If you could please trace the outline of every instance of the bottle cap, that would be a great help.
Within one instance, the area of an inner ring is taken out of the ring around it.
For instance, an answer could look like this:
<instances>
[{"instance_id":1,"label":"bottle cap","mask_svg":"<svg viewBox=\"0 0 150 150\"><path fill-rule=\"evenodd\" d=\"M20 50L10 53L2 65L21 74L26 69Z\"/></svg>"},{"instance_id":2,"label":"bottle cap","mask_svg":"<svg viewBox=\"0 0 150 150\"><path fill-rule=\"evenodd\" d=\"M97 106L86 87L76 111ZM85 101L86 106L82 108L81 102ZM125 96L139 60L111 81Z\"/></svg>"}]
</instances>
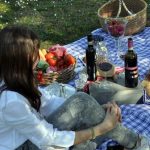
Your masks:
<instances>
[{"instance_id":1,"label":"bottle cap","mask_svg":"<svg viewBox=\"0 0 150 150\"><path fill-rule=\"evenodd\" d=\"M87 39L89 42L93 40L93 38L92 34L88 34L87 37Z\"/></svg>"},{"instance_id":2,"label":"bottle cap","mask_svg":"<svg viewBox=\"0 0 150 150\"><path fill-rule=\"evenodd\" d=\"M129 50L133 48L133 39L132 38L128 38L128 48Z\"/></svg>"}]
</instances>

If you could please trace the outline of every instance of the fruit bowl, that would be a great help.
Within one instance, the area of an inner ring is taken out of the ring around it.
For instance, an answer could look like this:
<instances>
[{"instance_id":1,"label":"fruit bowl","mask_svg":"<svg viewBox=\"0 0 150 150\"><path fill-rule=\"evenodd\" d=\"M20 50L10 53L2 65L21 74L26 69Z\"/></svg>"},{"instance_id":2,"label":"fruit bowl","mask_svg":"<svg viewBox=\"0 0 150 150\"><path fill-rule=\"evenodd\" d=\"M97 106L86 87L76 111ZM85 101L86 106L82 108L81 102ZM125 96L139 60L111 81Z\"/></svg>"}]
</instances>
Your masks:
<instances>
[{"instance_id":1,"label":"fruit bowl","mask_svg":"<svg viewBox=\"0 0 150 150\"><path fill-rule=\"evenodd\" d=\"M56 45L46 50L45 49L39 50L40 58L40 60L38 64L36 69L35 74L37 81L38 84L42 86L43 85L48 85L53 82L56 81L60 83L66 83L70 80L75 76L75 71L74 71L76 63L76 59L70 54L67 51L64 47L59 45Z\"/></svg>"},{"instance_id":2,"label":"fruit bowl","mask_svg":"<svg viewBox=\"0 0 150 150\"><path fill-rule=\"evenodd\" d=\"M41 70L35 71L35 75L37 80L38 85L42 86L49 85L49 84L54 82L55 81L59 82L60 83L66 83L70 81L70 80L74 78L75 74L74 68L75 70L75 65L73 65L69 67L58 72L56 71L51 72L47 73L42 72Z\"/></svg>"}]
</instances>

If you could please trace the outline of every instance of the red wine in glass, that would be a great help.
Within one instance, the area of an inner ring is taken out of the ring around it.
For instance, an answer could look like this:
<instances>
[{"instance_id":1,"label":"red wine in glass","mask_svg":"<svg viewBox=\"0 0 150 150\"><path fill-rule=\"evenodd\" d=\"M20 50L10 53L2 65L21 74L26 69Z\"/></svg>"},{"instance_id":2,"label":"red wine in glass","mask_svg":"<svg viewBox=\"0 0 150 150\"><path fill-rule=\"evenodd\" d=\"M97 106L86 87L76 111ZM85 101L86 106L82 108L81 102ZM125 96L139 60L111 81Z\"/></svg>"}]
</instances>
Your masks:
<instances>
[{"instance_id":1,"label":"red wine in glass","mask_svg":"<svg viewBox=\"0 0 150 150\"><path fill-rule=\"evenodd\" d=\"M113 19L109 21L108 24L108 30L111 36L116 37L114 38L118 38L124 35L125 27L124 22L121 20L114 19L113 21Z\"/></svg>"},{"instance_id":2,"label":"red wine in glass","mask_svg":"<svg viewBox=\"0 0 150 150\"><path fill-rule=\"evenodd\" d=\"M107 77L107 72L112 69L113 66L111 66L113 65L108 62L103 62L99 64L98 63L98 68L103 75L104 79L105 82Z\"/></svg>"},{"instance_id":3,"label":"red wine in glass","mask_svg":"<svg viewBox=\"0 0 150 150\"><path fill-rule=\"evenodd\" d=\"M122 61L124 58L125 57L121 54L122 55L118 55L118 52L119 52L121 47L120 48L121 43L120 40L124 35L126 27L128 21L126 19L122 18L109 18L105 20L107 30L109 34L110 35L115 39L115 43L116 47L115 45L115 50L117 54L117 55L116 55L118 59L120 57Z\"/></svg>"},{"instance_id":4,"label":"red wine in glass","mask_svg":"<svg viewBox=\"0 0 150 150\"><path fill-rule=\"evenodd\" d=\"M98 65L99 69L105 72L106 72L112 69L112 64L111 64L108 62L105 62L101 63Z\"/></svg>"}]
</instances>

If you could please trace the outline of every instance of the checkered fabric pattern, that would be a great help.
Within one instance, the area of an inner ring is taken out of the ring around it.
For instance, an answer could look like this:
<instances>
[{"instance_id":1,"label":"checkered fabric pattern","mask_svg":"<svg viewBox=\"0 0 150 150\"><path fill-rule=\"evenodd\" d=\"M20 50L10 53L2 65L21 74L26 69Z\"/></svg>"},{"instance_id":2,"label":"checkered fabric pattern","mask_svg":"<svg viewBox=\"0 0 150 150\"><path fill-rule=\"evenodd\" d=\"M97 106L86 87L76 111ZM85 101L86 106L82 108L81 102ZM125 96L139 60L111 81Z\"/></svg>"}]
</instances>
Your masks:
<instances>
[{"instance_id":1,"label":"checkered fabric pattern","mask_svg":"<svg viewBox=\"0 0 150 150\"><path fill-rule=\"evenodd\" d=\"M137 105L135 104L132 104L128 105L123 105L119 108L121 108L122 116L122 124L129 129L130 129L135 132L145 136L149 139L150 139L150 117L149 119L150 113L150 105L145 104L141 104ZM107 141L100 146L99 150L106 150L108 144L109 145L114 145L115 143L114 141L110 140L108 141Z\"/></svg>"},{"instance_id":2,"label":"checkered fabric pattern","mask_svg":"<svg viewBox=\"0 0 150 150\"><path fill-rule=\"evenodd\" d=\"M145 103L147 104L142 104L137 105L133 104L131 105L123 105L121 106L122 114L122 121L123 125L130 129L147 137L150 138L150 107L148 104L150 104L150 103ZM139 79L142 80L144 79L145 75L149 70L150 66L150 27L146 27L143 31L137 34L132 36L132 37L134 41L134 49L136 52L138 56ZM77 58L76 74L77 73L84 68L82 61L78 58L82 59L85 55L85 51L87 47L87 41L86 37L81 38L81 39L69 44L64 46L67 48L67 51ZM97 29L92 32L93 35L99 35L103 37L104 37L104 41L107 47L112 60L116 66L119 66L119 58L116 58L116 54L114 41L113 38L106 33L101 29ZM110 140L101 145L102 146L98 149L101 150L106 150L107 145L110 144L108 145L115 143ZM150 99L144 92L144 98L146 99ZM73 85L74 87L74 80L72 80L69 84ZM79 77L77 76L76 75L75 79ZM124 37L126 38L130 37L128 36L129 37Z\"/></svg>"},{"instance_id":3,"label":"checkered fabric pattern","mask_svg":"<svg viewBox=\"0 0 150 150\"><path fill-rule=\"evenodd\" d=\"M146 27L145 30L144 30L138 34L132 36L134 43L134 49L136 52L138 56L138 63L139 75L139 79L142 80L145 76L145 74L149 71L150 65L150 27ZM83 63L79 60L82 59L85 55L85 51L87 47L87 41L86 37L84 37L76 41L64 46L66 47L68 52L72 54L73 56L77 58L77 60L76 72L78 72L83 69ZM108 50L112 62L117 66L119 66L121 60L117 57L116 53L115 42L113 38L101 29L97 29L92 32L93 35L99 35L103 37L104 37L104 41ZM74 80L69 83L70 84L74 86ZM130 36L126 36L123 40L127 40L129 37Z\"/></svg>"}]
</instances>

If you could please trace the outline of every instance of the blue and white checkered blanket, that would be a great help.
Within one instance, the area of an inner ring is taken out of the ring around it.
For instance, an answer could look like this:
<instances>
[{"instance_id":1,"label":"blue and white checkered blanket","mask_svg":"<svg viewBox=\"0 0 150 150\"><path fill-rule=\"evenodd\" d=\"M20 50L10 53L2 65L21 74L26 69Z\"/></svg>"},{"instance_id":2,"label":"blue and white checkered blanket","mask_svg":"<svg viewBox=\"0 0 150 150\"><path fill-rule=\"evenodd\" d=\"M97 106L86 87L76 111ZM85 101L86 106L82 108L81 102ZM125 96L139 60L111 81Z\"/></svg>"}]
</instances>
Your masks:
<instances>
[{"instance_id":1,"label":"blue and white checkered blanket","mask_svg":"<svg viewBox=\"0 0 150 150\"><path fill-rule=\"evenodd\" d=\"M142 104L137 104L139 105L133 104L129 104L131 105L123 105L120 107L122 112L122 124L126 127L137 133L140 133L138 134L143 135L149 139L150 142L150 116L149 118L150 114L150 105ZM106 150L108 144L109 145L113 144L115 143L111 140L109 140L102 144L99 148L99 150Z\"/></svg>"},{"instance_id":2,"label":"blue and white checkered blanket","mask_svg":"<svg viewBox=\"0 0 150 150\"><path fill-rule=\"evenodd\" d=\"M147 137L150 138L150 105L144 104L134 105L136 104L132 104L130 105L123 105L121 106L122 114L122 120L123 125L130 129ZM137 34L132 36L132 37L134 41L134 48L138 56L139 79L142 80L144 79L145 75L149 70L150 66L150 27L146 27L143 31ZM87 47L87 41L86 37L84 37L76 41L64 46L66 47L68 52L75 56L76 58L80 57L81 58L85 56L85 50ZM114 51L114 55L112 55L111 56L116 66L120 65L118 64L119 60L116 57L114 44L114 40L106 33L101 29L97 29L92 32L93 34L98 35L104 37L104 41L109 51L111 51L111 55ZM82 68L83 70L83 64L81 61L77 59L76 73L77 72L79 72ZM109 142L105 142L99 149L100 150L106 150L106 146ZM69 84L73 85L74 87L74 80L72 80Z\"/></svg>"},{"instance_id":3,"label":"blue and white checkered blanket","mask_svg":"<svg viewBox=\"0 0 150 150\"><path fill-rule=\"evenodd\" d=\"M142 80L149 69L150 67L150 27L146 27L144 31L143 29L143 32L140 32L140 33L133 36L132 37L134 41L134 49L138 55L138 63L139 75L139 79ZM119 66L119 61L120 61L118 57L116 57L115 46L114 39L101 29L97 29L92 32L92 34L97 35L104 37L104 41L108 50L111 54L111 58L116 66ZM85 56L85 51L87 47L87 41L86 37L84 37L76 41L65 46L67 49L67 51L77 58L79 57L82 58ZM76 68L77 72L83 67L83 63L78 59L77 60L77 66ZM70 81L70 84L74 85L73 84L73 80L72 83ZM127 39L129 36L124 37Z\"/></svg>"}]
</instances>

